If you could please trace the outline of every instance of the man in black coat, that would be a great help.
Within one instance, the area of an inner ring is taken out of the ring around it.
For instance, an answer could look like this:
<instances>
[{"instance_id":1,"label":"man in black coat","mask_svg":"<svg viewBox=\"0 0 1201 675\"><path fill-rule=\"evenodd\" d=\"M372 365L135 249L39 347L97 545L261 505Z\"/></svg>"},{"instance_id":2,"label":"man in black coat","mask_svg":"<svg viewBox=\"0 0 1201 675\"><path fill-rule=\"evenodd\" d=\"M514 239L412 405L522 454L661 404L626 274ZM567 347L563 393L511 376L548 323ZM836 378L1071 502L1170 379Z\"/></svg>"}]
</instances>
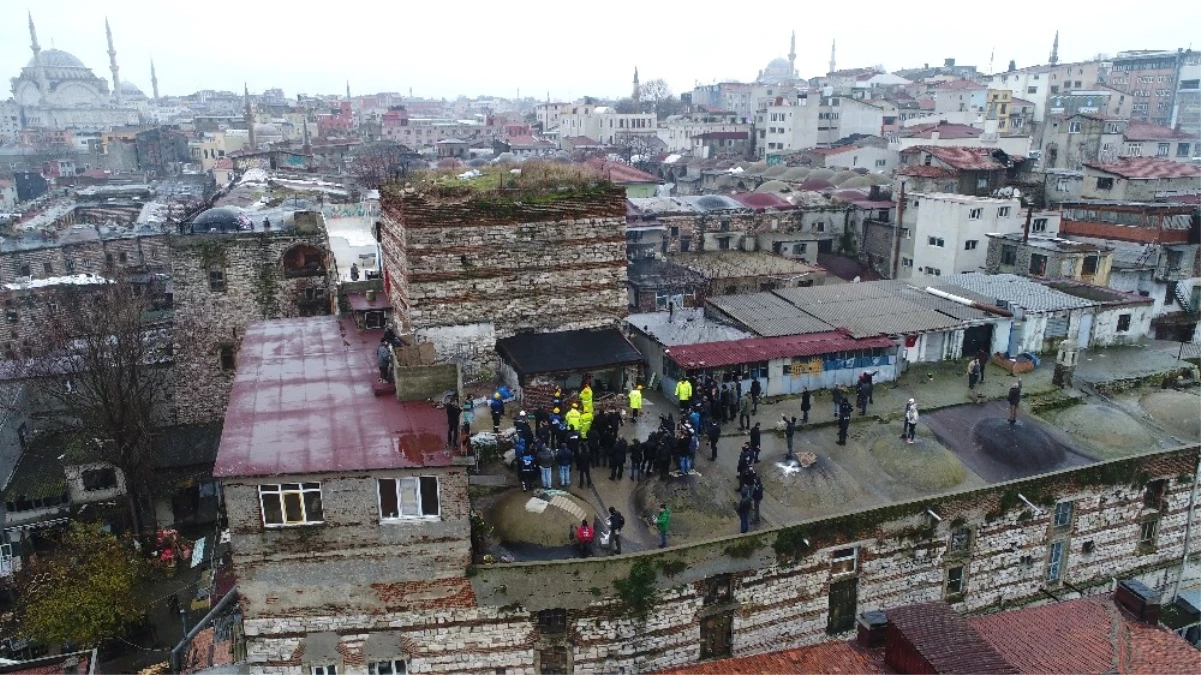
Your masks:
<instances>
[{"instance_id":1,"label":"man in black coat","mask_svg":"<svg viewBox=\"0 0 1201 675\"><path fill-rule=\"evenodd\" d=\"M459 443L459 422L462 408L458 405L456 397L452 396L447 402L445 406L448 427L447 432L447 445L453 449L457 447Z\"/></svg>"},{"instance_id":2,"label":"man in black coat","mask_svg":"<svg viewBox=\"0 0 1201 675\"><path fill-rule=\"evenodd\" d=\"M716 461L717 455L717 447L720 437L721 427L715 418L709 422L708 436L711 452L711 461Z\"/></svg>"},{"instance_id":3,"label":"man in black coat","mask_svg":"<svg viewBox=\"0 0 1201 675\"><path fill-rule=\"evenodd\" d=\"M591 479L590 470L592 466L592 462L591 453L586 452L578 452L575 454L577 461L577 467L579 474L579 487L584 488L586 483L588 487L592 487L593 483Z\"/></svg>"},{"instance_id":4,"label":"man in black coat","mask_svg":"<svg viewBox=\"0 0 1201 675\"><path fill-rule=\"evenodd\" d=\"M753 457L753 463L760 463L761 437L760 423L756 422L750 430L750 437L749 439Z\"/></svg>"},{"instance_id":5,"label":"man in black coat","mask_svg":"<svg viewBox=\"0 0 1201 675\"><path fill-rule=\"evenodd\" d=\"M853 409L849 399L843 397L840 403L838 417L838 445L846 445L846 441Z\"/></svg>"},{"instance_id":6,"label":"man in black coat","mask_svg":"<svg viewBox=\"0 0 1201 675\"><path fill-rule=\"evenodd\" d=\"M610 470L610 480L622 480L628 447L627 441L623 438L619 437L614 444L610 452L609 462Z\"/></svg>"}]
</instances>

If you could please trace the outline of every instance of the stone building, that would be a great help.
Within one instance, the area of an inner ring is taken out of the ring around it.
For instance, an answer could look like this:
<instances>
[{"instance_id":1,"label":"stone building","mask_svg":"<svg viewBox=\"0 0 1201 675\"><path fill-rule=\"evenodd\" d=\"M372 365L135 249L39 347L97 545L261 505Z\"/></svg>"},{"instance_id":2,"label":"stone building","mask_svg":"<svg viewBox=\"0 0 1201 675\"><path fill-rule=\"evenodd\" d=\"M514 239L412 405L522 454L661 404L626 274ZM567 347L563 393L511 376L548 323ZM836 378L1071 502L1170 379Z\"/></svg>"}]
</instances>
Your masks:
<instances>
[{"instance_id":1,"label":"stone building","mask_svg":"<svg viewBox=\"0 0 1201 675\"><path fill-rule=\"evenodd\" d=\"M1037 235L1025 238L1019 233L989 233L985 271L990 274L1009 273L1049 279L1069 279L1102 285L1108 284L1113 259L1113 248L1109 246L1072 241L1051 236Z\"/></svg>"},{"instance_id":2,"label":"stone building","mask_svg":"<svg viewBox=\"0 0 1201 675\"><path fill-rule=\"evenodd\" d=\"M1084 164L1084 181L1081 193L1083 199L1111 200L1139 202L1154 202L1158 192L1187 192L1196 190L1201 177L1201 167L1168 159L1144 157L1122 157L1108 162L1090 162Z\"/></svg>"},{"instance_id":3,"label":"stone building","mask_svg":"<svg viewBox=\"0 0 1201 675\"><path fill-rule=\"evenodd\" d=\"M175 312L175 343L178 415L181 423L200 423L221 419L237 366L239 349L247 324L266 319L329 314L332 310L331 287L335 275L322 215L316 212L296 212L294 225L263 229L263 223L241 224L229 210L218 208L203 213L192 222L193 234L171 235L169 241Z\"/></svg>"},{"instance_id":4,"label":"stone building","mask_svg":"<svg viewBox=\"0 0 1201 675\"><path fill-rule=\"evenodd\" d=\"M424 193L397 190L383 191L380 235L385 272L385 285L401 332L434 341L440 358L459 353L491 354L497 340L523 331L553 331L616 327L626 314L626 251L624 190L609 183L591 183L581 179L577 186L558 191L548 185L534 186L528 194L480 191L467 187L433 189Z\"/></svg>"}]
</instances>

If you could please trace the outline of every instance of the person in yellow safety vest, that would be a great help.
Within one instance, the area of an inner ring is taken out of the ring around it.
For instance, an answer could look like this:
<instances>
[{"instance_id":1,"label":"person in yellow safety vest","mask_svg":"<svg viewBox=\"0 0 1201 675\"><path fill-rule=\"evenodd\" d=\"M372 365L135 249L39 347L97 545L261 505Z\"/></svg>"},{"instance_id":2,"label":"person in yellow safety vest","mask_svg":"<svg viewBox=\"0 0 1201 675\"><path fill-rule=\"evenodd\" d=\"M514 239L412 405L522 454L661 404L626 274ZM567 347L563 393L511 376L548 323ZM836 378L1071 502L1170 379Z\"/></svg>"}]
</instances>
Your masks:
<instances>
[{"instance_id":1,"label":"person in yellow safety vest","mask_svg":"<svg viewBox=\"0 0 1201 675\"><path fill-rule=\"evenodd\" d=\"M677 384L675 390L682 411L683 410L688 410L693 391L691 382L686 379L681 379Z\"/></svg>"},{"instance_id":2,"label":"person in yellow safety vest","mask_svg":"<svg viewBox=\"0 0 1201 675\"><path fill-rule=\"evenodd\" d=\"M582 439L587 439L590 428L594 418L593 414L590 410L586 410L580 415L579 422L579 431Z\"/></svg>"},{"instance_id":3,"label":"person in yellow safety vest","mask_svg":"<svg viewBox=\"0 0 1201 675\"><path fill-rule=\"evenodd\" d=\"M629 392L629 406L631 410L631 415L633 419L638 419L642 405L642 385L638 385Z\"/></svg>"},{"instance_id":4,"label":"person in yellow safety vest","mask_svg":"<svg viewBox=\"0 0 1201 675\"><path fill-rule=\"evenodd\" d=\"M580 425L581 415L577 403L572 403L572 409L566 413L565 418L568 429L575 430L580 430Z\"/></svg>"},{"instance_id":5,"label":"person in yellow safety vest","mask_svg":"<svg viewBox=\"0 0 1201 675\"><path fill-rule=\"evenodd\" d=\"M580 403L582 408L585 413L593 413L593 392L589 383L585 382L579 394Z\"/></svg>"}]
</instances>

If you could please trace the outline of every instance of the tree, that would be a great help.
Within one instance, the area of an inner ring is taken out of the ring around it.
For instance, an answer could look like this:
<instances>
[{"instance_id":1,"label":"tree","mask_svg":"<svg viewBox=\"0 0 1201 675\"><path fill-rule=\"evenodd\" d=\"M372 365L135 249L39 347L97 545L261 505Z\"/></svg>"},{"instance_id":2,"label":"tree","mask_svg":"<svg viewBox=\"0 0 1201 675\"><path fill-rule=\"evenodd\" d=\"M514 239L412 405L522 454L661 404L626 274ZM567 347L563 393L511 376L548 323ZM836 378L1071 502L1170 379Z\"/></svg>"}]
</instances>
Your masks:
<instances>
[{"instance_id":1,"label":"tree","mask_svg":"<svg viewBox=\"0 0 1201 675\"><path fill-rule=\"evenodd\" d=\"M366 189L378 189L380 185L407 173L408 164L413 160L414 155L407 147L392 141L383 140L359 146L350 160L349 172Z\"/></svg>"},{"instance_id":2,"label":"tree","mask_svg":"<svg viewBox=\"0 0 1201 675\"><path fill-rule=\"evenodd\" d=\"M655 112L658 118L662 119L672 114L676 114L682 111L684 105L678 98L674 96L668 84L661 78L656 78L639 85L639 96L642 104Z\"/></svg>"},{"instance_id":3,"label":"tree","mask_svg":"<svg viewBox=\"0 0 1201 675\"><path fill-rule=\"evenodd\" d=\"M171 335L167 327L148 323L147 312L154 308L155 285L136 286L119 274L104 283L59 286L37 337L15 362L16 374L29 385L46 427L67 430L84 441L73 450L78 460L110 463L124 474L131 524L135 532L140 531L139 498L146 494L154 476L153 430L162 419L164 404L173 388L169 372Z\"/></svg>"},{"instance_id":4,"label":"tree","mask_svg":"<svg viewBox=\"0 0 1201 675\"><path fill-rule=\"evenodd\" d=\"M22 636L49 645L68 643L80 648L95 646L104 639L118 636L143 618L143 604L135 594L148 569L145 561L128 542L103 532L96 526L73 523L50 554L36 554L16 578L19 597L17 612L19 632Z\"/></svg>"}]
</instances>

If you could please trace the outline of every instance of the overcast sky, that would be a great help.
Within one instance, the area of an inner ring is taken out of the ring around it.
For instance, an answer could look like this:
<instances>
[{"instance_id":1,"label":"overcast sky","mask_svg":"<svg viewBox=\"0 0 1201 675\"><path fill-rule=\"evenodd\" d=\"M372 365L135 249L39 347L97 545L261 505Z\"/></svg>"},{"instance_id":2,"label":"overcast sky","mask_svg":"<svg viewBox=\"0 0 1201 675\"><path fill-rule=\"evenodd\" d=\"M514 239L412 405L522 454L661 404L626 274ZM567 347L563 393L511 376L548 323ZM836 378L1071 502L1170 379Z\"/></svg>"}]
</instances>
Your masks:
<instances>
[{"instance_id":1,"label":"overcast sky","mask_svg":"<svg viewBox=\"0 0 1201 675\"><path fill-rule=\"evenodd\" d=\"M31 56L25 11L32 8L40 44L70 51L101 77L110 78L104 31L105 15L112 25L121 76L150 93L149 62L153 54L162 95L183 95L202 89L240 90L245 79L253 93L277 86L287 93L344 93L347 79L354 94L394 91L429 97L533 95L540 99L628 95L635 65L643 81L662 76L676 93L715 80L751 80L771 59L787 55L790 30L797 31L797 69L803 78L826 73L832 39L836 39L838 68L884 64L889 70L939 63L949 56L987 72L992 50L994 70L1003 70L1012 58L1019 67L1046 62L1056 27L1060 30L1060 61L1080 60L1128 49L1177 49L1201 38L1201 3L1197 0L1103 0L1042 4L857 2L853 3L750 3L644 0L622 2L516 1L340 0L336 2L199 2L128 0L0 0L0 60L7 78L15 76Z\"/></svg>"}]
</instances>

